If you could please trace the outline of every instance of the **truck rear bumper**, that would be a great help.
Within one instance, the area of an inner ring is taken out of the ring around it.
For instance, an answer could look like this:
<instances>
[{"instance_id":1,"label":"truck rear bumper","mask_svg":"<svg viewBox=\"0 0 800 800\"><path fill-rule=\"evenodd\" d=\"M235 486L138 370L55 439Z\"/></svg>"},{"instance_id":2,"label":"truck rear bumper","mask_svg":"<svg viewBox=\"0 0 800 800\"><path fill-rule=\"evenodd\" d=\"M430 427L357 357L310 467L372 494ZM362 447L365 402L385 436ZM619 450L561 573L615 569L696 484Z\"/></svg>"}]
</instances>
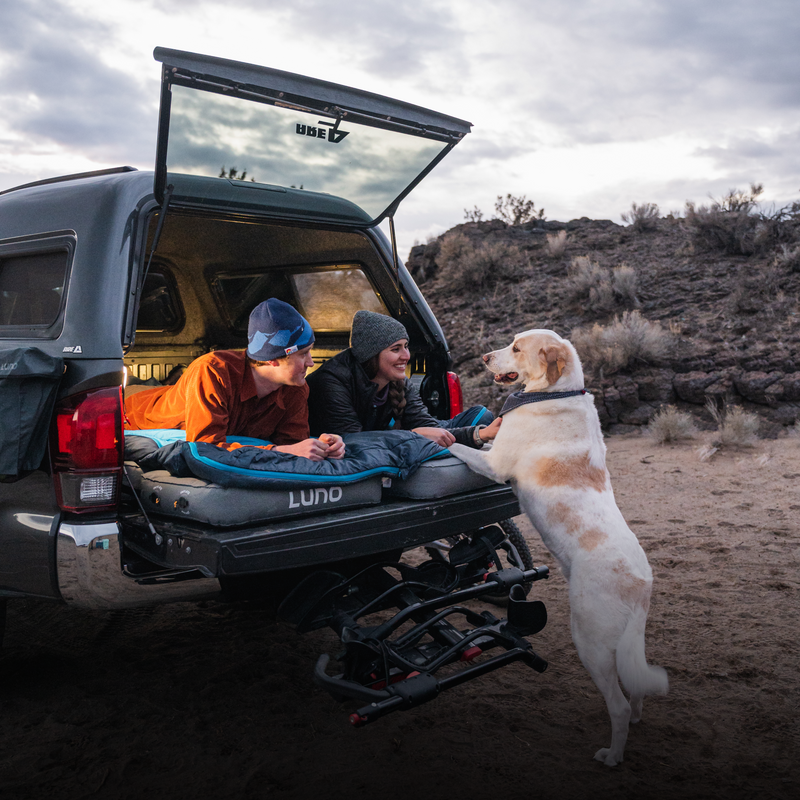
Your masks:
<instances>
[{"instance_id":1,"label":"truck rear bumper","mask_svg":"<svg viewBox=\"0 0 800 800\"><path fill-rule=\"evenodd\" d=\"M126 570L122 557L119 526L115 521L102 523L86 524L62 523L59 527L56 542L56 565L58 586L62 599L71 605L98 610L137 607L212 597L220 593L219 581L196 570L165 571L135 575Z\"/></svg>"},{"instance_id":2,"label":"truck rear bumper","mask_svg":"<svg viewBox=\"0 0 800 800\"><path fill-rule=\"evenodd\" d=\"M155 564L172 569L196 569L213 576L235 576L314 566L398 550L404 550L441 538L471 531L520 514L516 496L508 486L493 485L484 489L446 498L431 500L397 500L359 509L284 520L248 528L214 529L189 522L177 523L170 520L151 520L158 530L154 537L141 515L132 515L122 521L126 545Z\"/></svg>"}]
</instances>

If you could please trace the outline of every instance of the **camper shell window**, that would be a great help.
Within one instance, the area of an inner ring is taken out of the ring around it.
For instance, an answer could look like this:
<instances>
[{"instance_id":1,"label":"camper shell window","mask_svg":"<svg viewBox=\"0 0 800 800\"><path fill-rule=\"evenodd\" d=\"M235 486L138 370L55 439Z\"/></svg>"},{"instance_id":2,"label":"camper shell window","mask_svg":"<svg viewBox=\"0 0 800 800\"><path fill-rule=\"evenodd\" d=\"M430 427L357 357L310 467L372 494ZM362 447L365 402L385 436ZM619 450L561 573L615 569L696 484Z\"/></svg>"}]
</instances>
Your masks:
<instances>
[{"instance_id":1,"label":"camper shell window","mask_svg":"<svg viewBox=\"0 0 800 800\"><path fill-rule=\"evenodd\" d=\"M63 310L68 279L74 248L74 234L68 235L55 235L24 240L9 240L0 243L0 338L57 338L63 325Z\"/></svg>"}]
</instances>

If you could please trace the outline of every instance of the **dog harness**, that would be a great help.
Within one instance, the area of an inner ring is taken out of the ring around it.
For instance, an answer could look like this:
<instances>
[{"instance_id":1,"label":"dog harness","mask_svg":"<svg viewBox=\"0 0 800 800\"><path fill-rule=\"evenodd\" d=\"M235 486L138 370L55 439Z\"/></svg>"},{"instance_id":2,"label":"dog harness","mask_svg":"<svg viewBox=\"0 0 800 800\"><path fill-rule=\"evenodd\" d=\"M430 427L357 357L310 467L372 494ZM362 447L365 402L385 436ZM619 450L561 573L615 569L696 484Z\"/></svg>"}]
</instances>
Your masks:
<instances>
[{"instance_id":1,"label":"dog harness","mask_svg":"<svg viewBox=\"0 0 800 800\"><path fill-rule=\"evenodd\" d=\"M588 394L584 389L559 392L530 392L518 391L513 393L508 396L499 414L501 417L505 414L523 405L540 401L560 399Z\"/></svg>"}]
</instances>

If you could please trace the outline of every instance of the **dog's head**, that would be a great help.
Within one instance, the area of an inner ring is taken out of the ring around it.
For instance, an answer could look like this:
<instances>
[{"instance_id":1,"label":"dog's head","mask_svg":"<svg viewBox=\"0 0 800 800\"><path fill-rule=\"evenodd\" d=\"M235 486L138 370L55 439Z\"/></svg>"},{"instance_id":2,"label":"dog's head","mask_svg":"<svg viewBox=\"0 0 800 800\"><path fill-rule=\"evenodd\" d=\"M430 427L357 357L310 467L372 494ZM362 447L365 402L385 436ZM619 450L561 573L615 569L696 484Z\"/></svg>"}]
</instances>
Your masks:
<instances>
[{"instance_id":1,"label":"dog's head","mask_svg":"<svg viewBox=\"0 0 800 800\"><path fill-rule=\"evenodd\" d=\"M530 330L517 335L511 345L503 349L491 352L482 357L488 369L494 373L494 379L497 384L511 385L519 383L525 384L526 391L559 391L583 388L583 371L577 354L571 343L550 330Z\"/></svg>"}]
</instances>

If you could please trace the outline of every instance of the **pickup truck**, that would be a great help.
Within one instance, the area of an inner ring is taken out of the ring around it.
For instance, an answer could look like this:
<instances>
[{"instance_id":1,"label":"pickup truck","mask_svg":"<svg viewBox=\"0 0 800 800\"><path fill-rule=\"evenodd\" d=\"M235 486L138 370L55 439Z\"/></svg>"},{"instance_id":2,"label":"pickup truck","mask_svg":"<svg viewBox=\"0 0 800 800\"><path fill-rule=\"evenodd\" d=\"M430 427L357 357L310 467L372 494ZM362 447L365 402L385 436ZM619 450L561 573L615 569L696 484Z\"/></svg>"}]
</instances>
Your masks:
<instances>
[{"instance_id":1,"label":"pickup truck","mask_svg":"<svg viewBox=\"0 0 800 800\"><path fill-rule=\"evenodd\" d=\"M474 479L437 496L393 491L385 477L360 492L274 490L266 506L203 481L170 485L169 474L144 474L125 454L123 396L139 386L173 382L189 362L207 351L245 347L249 311L266 297L278 297L298 308L315 329L315 366L347 346L351 315L363 307L401 320L410 335L410 375L433 416L446 420L461 410L461 394L442 329L396 252L393 216L401 200L471 129L464 121L388 98L286 72L157 47L154 56L163 66L156 162L152 172L122 167L40 181L0 192L0 620L13 598L36 597L93 609L114 609L218 596L237 598L259 590L286 594L282 615L303 630L331 623L347 638L367 638L352 602L364 591L368 608L395 606L440 641L433 654L407 639L401 660L451 662L485 646L502 646L507 656L544 668L521 635L543 626L543 605L525 601L520 587L546 575L546 568L533 569L525 543L509 519L520 512L511 488ZM440 617L446 594L464 597L510 589L517 627L489 615L474 621L478 633L466 636ZM346 666L339 693L404 707L430 697L435 680L415 693L369 687L374 662ZM390 575L384 566L423 544L433 554L426 567L399 566ZM394 666L390 682L419 682L419 674ZM202 488L207 511L193 515L188 505ZM317 677L330 683L321 661ZM390 238L378 226L387 219Z\"/></svg>"}]
</instances>

